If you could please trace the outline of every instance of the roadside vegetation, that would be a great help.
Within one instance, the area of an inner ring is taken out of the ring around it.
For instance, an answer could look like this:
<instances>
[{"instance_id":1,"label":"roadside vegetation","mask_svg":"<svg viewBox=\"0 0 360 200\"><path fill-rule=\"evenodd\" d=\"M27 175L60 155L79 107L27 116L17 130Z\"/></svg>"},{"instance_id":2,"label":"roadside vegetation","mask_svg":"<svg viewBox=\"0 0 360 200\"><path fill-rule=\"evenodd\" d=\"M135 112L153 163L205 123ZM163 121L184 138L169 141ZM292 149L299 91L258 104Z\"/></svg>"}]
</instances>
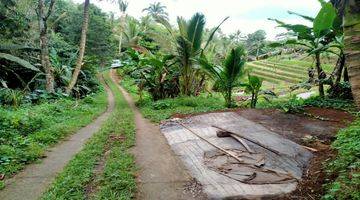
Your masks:
<instances>
[{"instance_id":1,"label":"roadside vegetation","mask_svg":"<svg viewBox=\"0 0 360 200\"><path fill-rule=\"evenodd\" d=\"M102 91L88 96L81 100L64 99L50 100L37 105L25 104L17 108L6 108L0 107L0 122L1 126L0 133L0 173L7 178L11 176L23 168L25 164L33 163L43 156L46 148L56 143L70 134L91 122L96 117L106 109L107 101L105 92Z\"/></svg>"},{"instance_id":2,"label":"roadside vegetation","mask_svg":"<svg viewBox=\"0 0 360 200\"><path fill-rule=\"evenodd\" d=\"M133 112L123 97L115 84L110 80L108 73L105 78L111 89L115 97L115 110L101 128L99 132L94 135L87 143L81 152L75 156L58 176L48 191L44 194L42 199L83 199L87 198L96 199L133 199L136 190L135 175L136 168L133 155L127 150L134 145L135 137L135 129ZM102 169L94 169L100 165Z\"/></svg>"},{"instance_id":3,"label":"roadside vegetation","mask_svg":"<svg viewBox=\"0 0 360 200\"><path fill-rule=\"evenodd\" d=\"M116 98L116 108L99 132L89 140L84 148L67 166L44 195L43 199L132 199L136 190L134 175L136 169L133 156L127 151L134 143L134 116L123 97L119 92L116 84L121 84L132 96L144 116L157 123L170 118L196 113L234 109L279 109L284 112L321 120L321 116L306 116L304 110L309 107L343 110L354 115L354 122L348 127L340 130L331 147L338 153L333 160L325 161L322 169L327 170L327 177L323 199L358 199L360 185L359 162L359 108L360 104L359 69L359 2L355 0L318 0L321 8L315 16L307 16L290 10L288 14L308 22L305 24L291 24L269 17L268 23L273 23L287 31L272 41L268 41L265 30L257 30L246 34L238 30L231 34L224 34L221 29L228 17L220 18L215 27L208 27L204 13L195 13L187 19L179 15L175 24L171 24L166 8L159 1L143 7L144 16L140 18L131 17L127 12L132 3L124 0L110 1L118 7L121 15L117 18L114 13L105 13L87 0L80 4L65 0L0 0L0 188L4 188L4 180L15 174L27 164L35 162L44 155L46 149L90 122L106 108L106 96L98 78L98 73L105 73L105 78ZM120 83L113 83L106 71L110 69L116 69L121 78Z\"/></svg>"},{"instance_id":4,"label":"roadside vegetation","mask_svg":"<svg viewBox=\"0 0 360 200\"><path fill-rule=\"evenodd\" d=\"M143 23L144 18L137 22L129 16L128 22L138 29L138 43L123 49L120 63L116 67L122 79L119 83L130 92L144 116L155 122L159 122L172 117L180 117L185 114L189 114L234 108L277 108L286 113L302 114L306 117L322 120L319 116L306 115L305 107L313 107L344 110L353 114L358 122L358 112L354 103L349 80L348 69L345 65L345 45L343 28L338 24L342 21L341 11L342 7L335 3L320 1L322 7L317 16L313 17L293 12L288 13L309 21L312 26L308 26L301 24L287 24L276 19L269 19L289 31L277 41L265 41L265 32L260 30L248 35L244 35L239 31L231 35L221 34L221 25L226 22L227 17L215 27L208 30L203 28L205 24L205 16L200 13L195 13L189 20L179 17L175 28L169 24L164 6L158 14L156 9L152 10L152 5L148 8L150 20L147 24ZM359 186L358 166L349 162L356 163L360 160L353 149L359 142L358 137L354 138L351 133L357 132L357 121L351 127L341 130L332 147L340 152L334 161L324 162L323 170L327 168L328 184L324 185L326 192L322 194L325 199L350 199L355 198L356 190ZM246 58L242 59L243 54L237 56L233 53L242 48L246 53ZM127 33L127 25L123 31ZM351 142L344 138L352 138ZM338 194L339 189L344 192ZM235 63L239 65L230 65Z\"/></svg>"},{"instance_id":5,"label":"roadside vegetation","mask_svg":"<svg viewBox=\"0 0 360 200\"><path fill-rule=\"evenodd\" d=\"M8 179L21 170L27 164L33 163L41 158L48 147L55 144L84 126L91 122L106 109L107 101L106 93L101 86L97 76L99 66L103 66L110 62L106 60L113 55L111 20L109 16L93 5L89 6L89 12L92 19L88 26L87 49L84 58L79 59L79 44L81 28L79 24L79 18L83 12L83 6L67 1L60 0L56 1L28 1L9 0L0 2L0 130L0 188L4 187L4 179ZM70 81L74 76L74 67L78 61L82 66L74 85L68 90Z\"/></svg>"}]
</instances>

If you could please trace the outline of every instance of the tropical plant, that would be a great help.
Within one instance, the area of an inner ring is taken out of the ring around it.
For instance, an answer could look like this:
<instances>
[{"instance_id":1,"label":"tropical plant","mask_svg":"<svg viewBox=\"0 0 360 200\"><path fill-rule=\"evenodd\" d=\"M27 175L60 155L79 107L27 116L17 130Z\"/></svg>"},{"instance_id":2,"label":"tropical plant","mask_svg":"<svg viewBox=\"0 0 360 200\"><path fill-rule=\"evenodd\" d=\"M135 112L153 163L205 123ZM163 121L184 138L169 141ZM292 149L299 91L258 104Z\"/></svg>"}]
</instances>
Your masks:
<instances>
[{"instance_id":1,"label":"tropical plant","mask_svg":"<svg viewBox=\"0 0 360 200\"><path fill-rule=\"evenodd\" d=\"M179 76L176 69L174 65L175 64L173 55L149 55L140 59L139 64L140 68L137 69L132 72L131 76L134 77L139 89L145 89L149 92L151 96L154 101L161 99L178 96L179 92Z\"/></svg>"},{"instance_id":2,"label":"tropical plant","mask_svg":"<svg viewBox=\"0 0 360 200\"><path fill-rule=\"evenodd\" d=\"M199 59L201 53L203 53L213 38L215 33L219 28L224 21L228 19L228 17L223 20L217 27L212 30L207 41L203 47L203 35L205 27L205 16L200 13L195 13L190 20L185 20L184 18L180 17L177 18L177 22L179 31L179 34L175 34L170 25L166 20L158 21L166 27L169 32L173 35L174 41L173 41L176 46L176 51L175 53L176 59L180 67L180 85L181 93L188 96L195 94L199 84L203 78L203 76L199 78L195 75L198 74L199 68L197 64L197 60Z\"/></svg>"},{"instance_id":3,"label":"tropical plant","mask_svg":"<svg viewBox=\"0 0 360 200\"><path fill-rule=\"evenodd\" d=\"M319 0L322 7L316 17L314 18L296 13L290 11L289 13L299 16L311 22L314 26L310 27L300 24L293 25L285 23L276 19L269 19L277 22L280 27L287 29L290 33L296 39L289 39L283 43L274 43L270 46L274 47L286 44L296 44L305 47L309 55L314 55L315 59L318 78L319 94L322 98L325 95L324 90L324 83L326 76L326 74L322 68L321 63L320 57L322 53L327 52L334 53L331 49L332 45L331 43L334 39L336 35L335 27L339 26L338 21L339 20L335 20L337 16L336 10L330 2L326 2L322 0Z\"/></svg>"},{"instance_id":4,"label":"tropical plant","mask_svg":"<svg viewBox=\"0 0 360 200\"><path fill-rule=\"evenodd\" d=\"M0 102L2 102L4 104L13 106L15 108L19 107L20 104L24 97L24 93L23 92L19 90L15 90L7 88L1 88L0 91Z\"/></svg>"},{"instance_id":5,"label":"tropical plant","mask_svg":"<svg viewBox=\"0 0 360 200\"><path fill-rule=\"evenodd\" d=\"M251 76L253 75L248 74L248 83L242 85L245 86L245 93L251 94L251 101L250 106L251 108L255 108L257 103L259 93L262 86L262 84L263 80L260 78L256 76Z\"/></svg>"},{"instance_id":6,"label":"tropical plant","mask_svg":"<svg viewBox=\"0 0 360 200\"><path fill-rule=\"evenodd\" d=\"M168 20L168 14L165 10L166 8L167 7L160 4L162 3L158 2L155 2L151 4L147 8L143 9L143 13L145 10L148 14L149 15L156 19L158 18L162 18L163 19Z\"/></svg>"},{"instance_id":7,"label":"tropical plant","mask_svg":"<svg viewBox=\"0 0 360 200\"><path fill-rule=\"evenodd\" d=\"M223 65L219 66L214 65L208 61L206 57L202 53L201 59L200 57L199 62L203 69L208 72L208 73L218 84L219 90L224 97L225 101L225 106L229 108L233 106L232 99L232 92L233 88L240 85L239 78L243 75L243 71L244 65L246 61L246 55L245 50L243 46L239 46L239 47L232 49L224 60Z\"/></svg>"}]
</instances>

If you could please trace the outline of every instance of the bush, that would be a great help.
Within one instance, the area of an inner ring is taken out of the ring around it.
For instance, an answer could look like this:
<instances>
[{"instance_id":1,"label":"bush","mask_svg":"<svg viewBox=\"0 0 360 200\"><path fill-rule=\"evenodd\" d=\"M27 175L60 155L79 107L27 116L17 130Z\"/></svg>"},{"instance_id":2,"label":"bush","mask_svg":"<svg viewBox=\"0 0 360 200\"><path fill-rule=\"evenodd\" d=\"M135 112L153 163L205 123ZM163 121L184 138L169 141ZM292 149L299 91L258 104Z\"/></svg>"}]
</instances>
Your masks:
<instances>
[{"instance_id":1,"label":"bush","mask_svg":"<svg viewBox=\"0 0 360 200\"><path fill-rule=\"evenodd\" d=\"M94 115L98 114L104 110L106 106L106 95L102 93L77 102L69 99L59 99L37 105L25 104L16 109L5 107L0 107L0 174L10 175L20 170L23 166L36 160L42 156L46 147L56 142L68 134L75 131L82 126L88 123L93 119Z\"/></svg>"},{"instance_id":2,"label":"bush","mask_svg":"<svg viewBox=\"0 0 360 200\"><path fill-rule=\"evenodd\" d=\"M334 182L330 183L326 185L327 192L323 199L331 200L340 199L338 200L356 199L360 199L360 134L360 117L353 123L348 127L340 131L337 135L337 139L331 146L338 151L337 157L332 161L327 164L327 168L329 176L337 176Z\"/></svg>"},{"instance_id":3,"label":"bush","mask_svg":"<svg viewBox=\"0 0 360 200\"><path fill-rule=\"evenodd\" d=\"M7 88L4 88L0 89L0 103L5 105L9 105L15 107L15 108L19 107L22 102L23 98L24 98L24 94L23 92L19 90L15 90Z\"/></svg>"}]
</instances>

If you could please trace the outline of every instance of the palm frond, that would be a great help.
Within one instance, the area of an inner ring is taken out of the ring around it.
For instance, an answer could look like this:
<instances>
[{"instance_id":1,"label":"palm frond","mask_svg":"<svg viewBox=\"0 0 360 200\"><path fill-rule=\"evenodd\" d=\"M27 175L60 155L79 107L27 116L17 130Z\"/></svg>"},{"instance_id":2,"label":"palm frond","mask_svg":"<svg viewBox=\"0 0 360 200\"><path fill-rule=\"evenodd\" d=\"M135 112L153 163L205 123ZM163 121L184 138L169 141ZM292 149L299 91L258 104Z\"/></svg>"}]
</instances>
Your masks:
<instances>
[{"instance_id":1,"label":"palm frond","mask_svg":"<svg viewBox=\"0 0 360 200\"><path fill-rule=\"evenodd\" d=\"M227 17L223 20L222 21L211 33L208 39L204 48L203 47L203 51L204 51L212 40L216 32L220 27L229 17Z\"/></svg>"},{"instance_id":2,"label":"palm frond","mask_svg":"<svg viewBox=\"0 0 360 200\"><path fill-rule=\"evenodd\" d=\"M178 36L176 40L177 40L177 49L179 62L181 62L182 66L189 66L191 61L190 59L191 57L191 43L185 38L181 36Z\"/></svg>"},{"instance_id":3,"label":"palm frond","mask_svg":"<svg viewBox=\"0 0 360 200\"><path fill-rule=\"evenodd\" d=\"M182 17L177 17L177 22L179 30L181 36L186 37L187 31L186 33L187 29L187 25L186 20Z\"/></svg>"},{"instance_id":4,"label":"palm frond","mask_svg":"<svg viewBox=\"0 0 360 200\"><path fill-rule=\"evenodd\" d=\"M187 23L187 39L191 42L192 46L192 53L194 53L199 52L199 51L201 48L202 38L205 25L205 17L204 15L200 13L196 13Z\"/></svg>"},{"instance_id":5,"label":"palm frond","mask_svg":"<svg viewBox=\"0 0 360 200\"><path fill-rule=\"evenodd\" d=\"M246 56L244 47L240 46L236 48L231 50L230 54L227 56L224 62L224 75L228 81L229 80L230 82L234 82L241 74L243 70L244 65L246 60L245 56L245 54Z\"/></svg>"}]
</instances>

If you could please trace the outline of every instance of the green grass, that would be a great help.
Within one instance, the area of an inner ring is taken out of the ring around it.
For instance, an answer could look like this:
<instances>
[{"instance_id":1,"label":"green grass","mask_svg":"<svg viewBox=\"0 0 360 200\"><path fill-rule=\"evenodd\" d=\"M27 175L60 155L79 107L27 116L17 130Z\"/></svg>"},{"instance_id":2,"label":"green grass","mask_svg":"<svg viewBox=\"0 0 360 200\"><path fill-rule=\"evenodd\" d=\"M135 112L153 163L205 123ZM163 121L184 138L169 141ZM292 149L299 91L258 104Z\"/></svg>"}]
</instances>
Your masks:
<instances>
[{"instance_id":1,"label":"green grass","mask_svg":"<svg viewBox=\"0 0 360 200\"><path fill-rule=\"evenodd\" d=\"M173 114L190 114L195 113L212 111L216 110L225 109L224 99L221 95L217 93L213 93L212 95L204 94L194 97L190 97L182 96L175 98L170 98L156 101L152 101L149 95L145 93L143 100L140 100L137 90L137 87L132 79L126 76L122 79L121 84L132 96L136 101L137 106L140 110L143 115L147 118L154 122L159 122L166 119L170 118Z\"/></svg>"},{"instance_id":2,"label":"green grass","mask_svg":"<svg viewBox=\"0 0 360 200\"><path fill-rule=\"evenodd\" d=\"M115 84L111 82L107 74L105 77L111 89L115 93L116 105L115 110L103 125L100 131L93 136L86 144L82 151L76 155L59 175L46 193L44 194L42 199L86 199L85 188L93 179L98 187L94 194L91 194L91 199L132 199L136 190L135 173L135 166L134 157L128 152L128 148L134 145L135 137L135 129L133 112L121 94L117 89ZM105 161L104 171L100 173L99 177L94 177L94 169L95 165L105 154L104 150L108 151ZM110 135L114 138L121 136L125 137L124 141L121 140L111 139Z\"/></svg>"},{"instance_id":3,"label":"green grass","mask_svg":"<svg viewBox=\"0 0 360 200\"><path fill-rule=\"evenodd\" d=\"M358 112L358 116L356 120L348 127L344 129L340 130L335 141L332 145L333 148L337 150L338 153L335 159L330 162L328 162L326 167L329 175L336 176L335 181L326 185L327 192L323 199L332 200L339 200L356 199L360 199L360 116L360 112Z\"/></svg>"},{"instance_id":4,"label":"green grass","mask_svg":"<svg viewBox=\"0 0 360 200\"><path fill-rule=\"evenodd\" d=\"M89 123L97 116L105 110L107 103L105 91L102 91L77 102L69 99L62 99L37 105L24 105L17 109L0 107L0 174L4 174L7 178L19 171L27 164L34 162L43 156L45 150L50 146Z\"/></svg>"}]
</instances>

